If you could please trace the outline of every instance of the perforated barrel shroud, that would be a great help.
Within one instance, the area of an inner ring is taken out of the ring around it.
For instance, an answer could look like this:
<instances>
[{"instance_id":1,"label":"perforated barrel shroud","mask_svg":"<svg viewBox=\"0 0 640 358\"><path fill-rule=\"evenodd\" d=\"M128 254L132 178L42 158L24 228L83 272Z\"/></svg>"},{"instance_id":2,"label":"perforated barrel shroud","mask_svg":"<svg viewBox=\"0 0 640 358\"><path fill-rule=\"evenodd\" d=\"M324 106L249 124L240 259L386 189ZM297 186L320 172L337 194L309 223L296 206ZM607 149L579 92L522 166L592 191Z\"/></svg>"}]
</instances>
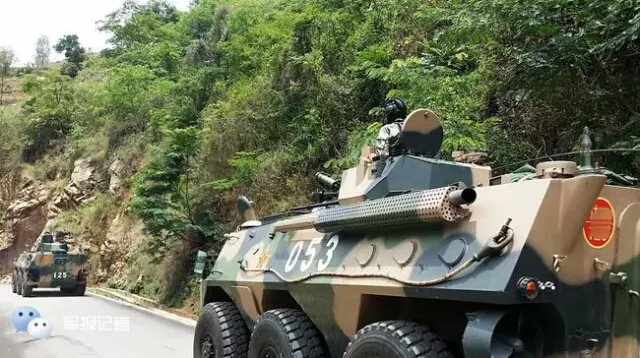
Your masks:
<instances>
[{"instance_id":1,"label":"perforated barrel shroud","mask_svg":"<svg viewBox=\"0 0 640 358\"><path fill-rule=\"evenodd\" d=\"M451 204L449 200L449 194L459 188L453 186L416 192L363 202L345 206L328 209L320 212L314 224L314 228L319 232L353 231L367 230L386 227L393 227L416 224L445 221L454 221L465 216L466 212L464 208Z\"/></svg>"}]
</instances>

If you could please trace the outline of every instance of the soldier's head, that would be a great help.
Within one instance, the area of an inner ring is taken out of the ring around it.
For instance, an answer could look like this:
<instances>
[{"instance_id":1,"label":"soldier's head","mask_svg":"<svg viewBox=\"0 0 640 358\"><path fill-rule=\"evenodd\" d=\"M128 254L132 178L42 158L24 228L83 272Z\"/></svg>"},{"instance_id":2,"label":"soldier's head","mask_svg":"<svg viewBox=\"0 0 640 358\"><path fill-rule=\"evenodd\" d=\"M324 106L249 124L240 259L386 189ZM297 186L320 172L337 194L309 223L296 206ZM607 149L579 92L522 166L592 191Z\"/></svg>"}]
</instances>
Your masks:
<instances>
[{"instance_id":1,"label":"soldier's head","mask_svg":"<svg viewBox=\"0 0 640 358\"><path fill-rule=\"evenodd\" d=\"M383 105L384 120L385 124L391 123L397 119L406 117L407 108L403 100L399 98L390 98L385 101Z\"/></svg>"},{"instance_id":2,"label":"soldier's head","mask_svg":"<svg viewBox=\"0 0 640 358\"><path fill-rule=\"evenodd\" d=\"M44 232L40 240L43 243L53 243L54 239L50 232L46 231L48 232Z\"/></svg>"}]
</instances>

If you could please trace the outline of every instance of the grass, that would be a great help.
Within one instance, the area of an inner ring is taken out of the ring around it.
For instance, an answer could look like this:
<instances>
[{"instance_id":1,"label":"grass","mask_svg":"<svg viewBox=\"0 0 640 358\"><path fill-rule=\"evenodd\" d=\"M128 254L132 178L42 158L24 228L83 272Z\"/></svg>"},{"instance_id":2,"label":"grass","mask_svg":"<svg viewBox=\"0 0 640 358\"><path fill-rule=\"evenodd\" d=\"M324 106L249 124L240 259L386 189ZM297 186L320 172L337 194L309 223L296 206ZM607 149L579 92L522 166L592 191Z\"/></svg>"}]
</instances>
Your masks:
<instances>
[{"instance_id":1,"label":"grass","mask_svg":"<svg viewBox=\"0 0 640 358\"><path fill-rule=\"evenodd\" d=\"M17 76L10 76L5 79L5 88L9 90L3 94L2 103L2 107L19 107L19 103L27 99L27 95L20 91L20 78Z\"/></svg>"}]
</instances>

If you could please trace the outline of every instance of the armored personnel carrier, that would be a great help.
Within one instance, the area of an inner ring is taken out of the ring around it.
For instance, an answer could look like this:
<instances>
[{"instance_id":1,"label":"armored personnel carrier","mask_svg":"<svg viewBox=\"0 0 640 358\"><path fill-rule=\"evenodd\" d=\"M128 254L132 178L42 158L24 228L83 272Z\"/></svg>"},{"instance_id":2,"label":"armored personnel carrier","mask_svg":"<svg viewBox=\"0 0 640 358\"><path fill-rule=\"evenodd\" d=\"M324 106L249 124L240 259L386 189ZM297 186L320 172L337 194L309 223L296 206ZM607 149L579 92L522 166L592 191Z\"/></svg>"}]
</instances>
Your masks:
<instances>
[{"instance_id":1,"label":"armored personnel carrier","mask_svg":"<svg viewBox=\"0 0 640 358\"><path fill-rule=\"evenodd\" d=\"M637 358L640 352L640 189L619 182L631 183L632 178L619 176L591 164L588 138L584 138L580 166L574 161L548 161L493 178L490 167L464 162L476 155L457 155L454 161L435 159L444 136L437 115L422 108L408 115L395 147L403 148L390 157L367 159L371 149L364 147L359 165L345 171L339 181L320 173L315 177L338 197L278 215L257 219L251 200L239 196L237 206L243 222L236 231L225 235L225 243L212 264L213 256L201 251L197 254L195 272L202 275L201 296L202 311L194 332L193 357L303 358L328 357L360 358L457 357L471 358L542 357L578 357Z\"/></svg>"},{"instance_id":2,"label":"armored personnel carrier","mask_svg":"<svg viewBox=\"0 0 640 358\"><path fill-rule=\"evenodd\" d=\"M33 250L24 252L15 260L12 272L12 291L24 297L31 296L34 288L55 288L59 287L61 292L67 294L72 294L80 296L84 295L86 287L87 265L86 255L78 252L69 252L68 246L66 242L66 233L58 232L55 237L46 231L42 236L37 239Z\"/></svg>"}]
</instances>

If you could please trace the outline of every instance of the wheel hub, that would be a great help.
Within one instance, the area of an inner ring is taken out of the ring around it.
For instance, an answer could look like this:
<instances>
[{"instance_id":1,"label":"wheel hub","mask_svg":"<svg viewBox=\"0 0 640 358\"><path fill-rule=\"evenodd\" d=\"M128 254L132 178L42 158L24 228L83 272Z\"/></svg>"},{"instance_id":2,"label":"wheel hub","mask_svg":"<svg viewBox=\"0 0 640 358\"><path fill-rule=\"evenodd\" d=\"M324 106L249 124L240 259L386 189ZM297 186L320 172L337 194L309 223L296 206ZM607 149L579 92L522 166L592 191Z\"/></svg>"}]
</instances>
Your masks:
<instances>
[{"instance_id":1,"label":"wheel hub","mask_svg":"<svg viewBox=\"0 0 640 358\"><path fill-rule=\"evenodd\" d=\"M212 336L208 333L202 337L200 346L201 356L204 358L213 358L215 354L213 344L213 340Z\"/></svg>"},{"instance_id":2,"label":"wheel hub","mask_svg":"<svg viewBox=\"0 0 640 358\"><path fill-rule=\"evenodd\" d=\"M269 346L266 347L262 349L259 355L259 358L279 358L280 355L279 355L274 347L269 345Z\"/></svg>"}]
</instances>

